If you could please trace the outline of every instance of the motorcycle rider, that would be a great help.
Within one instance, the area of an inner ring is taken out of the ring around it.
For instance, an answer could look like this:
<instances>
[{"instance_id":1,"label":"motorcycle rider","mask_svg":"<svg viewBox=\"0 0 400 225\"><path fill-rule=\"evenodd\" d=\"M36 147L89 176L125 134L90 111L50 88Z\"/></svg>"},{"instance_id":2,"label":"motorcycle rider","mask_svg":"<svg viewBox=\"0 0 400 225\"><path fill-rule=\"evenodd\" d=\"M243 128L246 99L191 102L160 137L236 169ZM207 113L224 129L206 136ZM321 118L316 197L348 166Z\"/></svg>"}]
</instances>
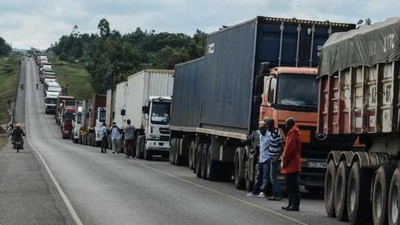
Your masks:
<instances>
[{"instance_id":1,"label":"motorcycle rider","mask_svg":"<svg viewBox=\"0 0 400 225\"><path fill-rule=\"evenodd\" d=\"M38 83L36 83L36 89L38 89Z\"/></svg>"},{"instance_id":2,"label":"motorcycle rider","mask_svg":"<svg viewBox=\"0 0 400 225\"><path fill-rule=\"evenodd\" d=\"M21 84L20 87L22 91L24 87L24 84Z\"/></svg>"},{"instance_id":3,"label":"motorcycle rider","mask_svg":"<svg viewBox=\"0 0 400 225\"><path fill-rule=\"evenodd\" d=\"M16 127L13 129L12 135L13 145L15 141L21 141L21 146L23 150L24 148L24 141L22 136L25 136L25 132L21 129L21 125L22 124L18 123L14 126Z\"/></svg>"}]
</instances>

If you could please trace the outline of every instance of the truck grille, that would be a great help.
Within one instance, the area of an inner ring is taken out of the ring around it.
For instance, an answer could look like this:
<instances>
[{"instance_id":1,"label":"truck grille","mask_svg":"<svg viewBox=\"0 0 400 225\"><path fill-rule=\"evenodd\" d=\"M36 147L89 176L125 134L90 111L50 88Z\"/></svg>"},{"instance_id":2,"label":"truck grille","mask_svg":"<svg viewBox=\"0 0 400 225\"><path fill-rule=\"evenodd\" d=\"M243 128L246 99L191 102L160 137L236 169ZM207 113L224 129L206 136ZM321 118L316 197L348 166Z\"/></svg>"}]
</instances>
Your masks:
<instances>
[{"instance_id":1,"label":"truck grille","mask_svg":"<svg viewBox=\"0 0 400 225\"><path fill-rule=\"evenodd\" d=\"M168 128L159 128L159 132L162 134L170 134L170 129Z\"/></svg>"},{"instance_id":2,"label":"truck grille","mask_svg":"<svg viewBox=\"0 0 400 225\"><path fill-rule=\"evenodd\" d=\"M160 136L160 140L163 141L169 141L169 136Z\"/></svg>"}]
</instances>

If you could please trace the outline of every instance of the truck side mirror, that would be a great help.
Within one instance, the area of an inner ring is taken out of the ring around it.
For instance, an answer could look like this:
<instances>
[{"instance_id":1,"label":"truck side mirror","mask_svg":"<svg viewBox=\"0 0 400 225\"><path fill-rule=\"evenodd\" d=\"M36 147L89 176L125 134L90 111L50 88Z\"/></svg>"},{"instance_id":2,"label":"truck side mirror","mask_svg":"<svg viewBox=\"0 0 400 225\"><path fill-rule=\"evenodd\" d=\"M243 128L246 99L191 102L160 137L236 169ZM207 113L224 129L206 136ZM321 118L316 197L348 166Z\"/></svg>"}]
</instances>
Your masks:
<instances>
[{"instance_id":1,"label":"truck side mirror","mask_svg":"<svg viewBox=\"0 0 400 225\"><path fill-rule=\"evenodd\" d=\"M258 75L257 77L256 75L255 86L255 95L257 96L261 96L263 92L264 84L264 76L260 75Z\"/></svg>"},{"instance_id":2,"label":"truck side mirror","mask_svg":"<svg viewBox=\"0 0 400 225\"><path fill-rule=\"evenodd\" d=\"M270 66L270 63L268 62L262 62L260 65L260 73L259 71L260 76L264 76L268 75L269 70Z\"/></svg>"},{"instance_id":3,"label":"truck side mirror","mask_svg":"<svg viewBox=\"0 0 400 225\"><path fill-rule=\"evenodd\" d=\"M149 110L149 107L147 106L143 106L142 109L142 113L147 114L148 114Z\"/></svg>"},{"instance_id":4,"label":"truck side mirror","mask_svg":"<svg viewBox=\"0 0 400 225\"><path fill-rule=\"evenodd\" d=\"M120 113L121 116L125 116L126 112L125 108L124 110L123 108Z\"/></svg>"}]
</instances>

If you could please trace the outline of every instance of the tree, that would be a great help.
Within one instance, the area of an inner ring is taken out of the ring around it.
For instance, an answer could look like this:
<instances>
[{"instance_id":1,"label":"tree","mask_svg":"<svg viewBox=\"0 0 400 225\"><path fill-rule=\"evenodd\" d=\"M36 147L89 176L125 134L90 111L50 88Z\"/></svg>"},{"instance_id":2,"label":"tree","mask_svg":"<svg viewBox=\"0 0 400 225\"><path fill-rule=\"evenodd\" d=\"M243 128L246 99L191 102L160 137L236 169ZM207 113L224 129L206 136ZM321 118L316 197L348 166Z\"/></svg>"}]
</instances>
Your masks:
<instances>
[{"instance_id":1,"label":"tree","mask_svg":"<svg viewBox=\"0 0 400 225\"><path fill-rule=\"evenodd\" d=\"M1 57L6 56L7 56L11 53L12 49L12 47L7 43L6 42L1 36L0 39L0 55Z\"/></svg>"},{"instance_id":2,"label":"tree","mask_svg":"<svg viewBox=\"0 0 400 225\"><path fill-rule=\"evenodd\" d=\"M102 18L104 19L101 19L98 25L99 33L102 38L107 38L110 34L110 27L109 23L106 19Z\"/></svg>"}]
</instances>

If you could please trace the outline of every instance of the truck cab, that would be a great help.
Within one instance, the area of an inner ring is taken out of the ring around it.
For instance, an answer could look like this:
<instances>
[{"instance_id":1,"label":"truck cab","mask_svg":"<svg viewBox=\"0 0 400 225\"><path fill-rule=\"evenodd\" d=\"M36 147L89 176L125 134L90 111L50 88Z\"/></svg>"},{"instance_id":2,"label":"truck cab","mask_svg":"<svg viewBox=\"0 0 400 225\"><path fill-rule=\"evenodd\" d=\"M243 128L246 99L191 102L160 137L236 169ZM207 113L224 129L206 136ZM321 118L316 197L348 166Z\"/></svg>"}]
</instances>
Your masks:
<instances>
[{"instance_id":1,"label":"truck cab","mask_svg":"<svg viewBox=\"0 0 400 225\"><path fill-rule=\"evenodd\" d=\"M101 138L101 131L102 125L106 120L106 108L104 107L98 107L96 111L95 129L95 138L96 146L100 146L101 144L102 139Z\"/></svg>"},{"instance_id":2,"label":"truck cab","mask_svg":"<svg viewBox=\"0 0 400 225\"><path fill-rule=\"evenodd\" d=\"M63 109L62 113L62 117L61 115L62 120L61 124L62 138L65 139L71 138L72 126L72 122L74 118L75 114L75 107L73 106L67 106Z\"/></svg>"},{"instance_id":3,"label":"truck cab","mask_svg":"<svg viewBox=\"0 0 400 225\"><path fill-rule=\"evenodd\" d=\"M329 152L324 150L325 142L318 140L316 133L318 113L318 95L319 87L316 79L318 72L317 68L297 67L277 67L269 68L269 65L264 64L260 75L257 80L263 86L258 88L262 91L259 117L259 121L263 121L265 117L272 118L275 122L275 126L281 129L281 133L284 141L284 135L287 131L285 129L285 122L287 118L294 117L301 131L302 153L302 173L300 173L300 183L306 187L306 189L311 191L322 190L326 165L325 161L326 157ZM254 165L257 163L258 155L255 150L254 153L249 154L249 168L247 176L253 184L255 174Z\"/></svg>"},{"instance_id":4,"label":"truck cab","mask_svg":"<svg viewBox=\"0 0 400 225\"><path fill-rule=\"evenodd\" d=\"M168 155L170 148L169 140L170 136L170 110L172 101L172 97L160 96L151 96L146 102L148 103L143 107L143 111L144 115L143 119L145 140L144 145L144 155L145 159L151 159L153 154Z\"/></svg>"},{"instance_id":5,"label":"truck cab","mask_svg":"<svg viewBox=\"0 0 400 225\"><path fill-rule=\"evenodd\" d=\"M83 107L82 106L78 106L77 109L74 120L73 121L73 129L72 133L73 137L73 141L74 143L78 143L79 141L79 136L82 123L83 113L82 115L83 109Z\"/></svg>"},{"instance_id":6,"label":"truck cab","mask_svg":"<svg viewBox=\"0 0 400 225\"><path fill-rule=\"evenodd\" d=\"M57 92L46 92L46 96L44 101L45 103L45 113L48 114L54 114L56 111L57 100L59 93Z\"/></svg>"}]
</instances>

